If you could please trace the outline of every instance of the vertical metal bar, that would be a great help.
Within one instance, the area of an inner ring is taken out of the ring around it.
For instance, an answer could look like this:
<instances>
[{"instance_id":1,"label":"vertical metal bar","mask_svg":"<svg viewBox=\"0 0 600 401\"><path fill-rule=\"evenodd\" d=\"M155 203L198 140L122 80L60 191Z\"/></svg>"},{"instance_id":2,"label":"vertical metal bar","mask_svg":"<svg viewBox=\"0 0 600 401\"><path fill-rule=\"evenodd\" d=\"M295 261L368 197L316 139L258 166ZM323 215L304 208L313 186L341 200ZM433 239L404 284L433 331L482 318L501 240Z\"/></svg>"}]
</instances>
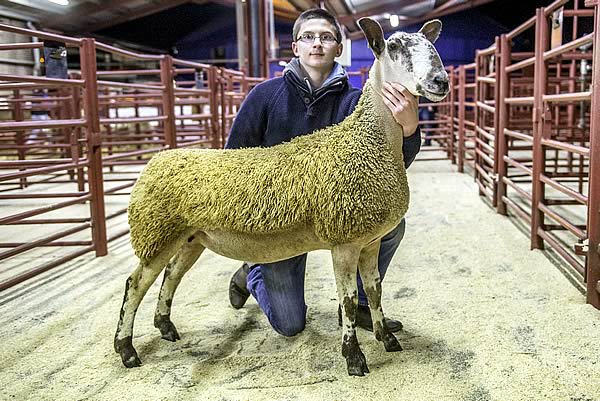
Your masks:
<instances>
[{"instance_id":1,"label":"vertical metal bar","mask_svg":"<svg viewBox=\"0 0 600 401\"><path fill-rule=\"evenodd\" d=\"M496 133L497 154L496 158L497 170L497 212L502 215L507 215L506 206L502 198L507 195L507 187L503 180L507 175L507 166L503 156L508 156L508 145L506 136L504 131L508 124L508 106L505 101L508 94L509 86L509 76L506 71L506 67L510 64L510 42L504 33L498 42L499 46L499 64L496 73L496 84L498 87L498 95L496 101L497 124L495 129Z\"/></svg>"},{"instance_id":2,"label":"vertical metal bar","mask_svg":"<svg viewBox=\"0 0 600 401\"><path fill-rule=\"evenodd\" d=\"M220 86L218 82L218 70L216 66L211 66L208 70L208 78L210 91L209 104L211 115L211 128L210 132L211 136L211 144L212 148L217 149L219 148L220 126L219 119L219 115L218 92Z\"/></svg>"},{"instance_id":3,"label":"vertical metal bar","mask_svg":"<svg viewBox=\"0 0 600 401\"><path fill-rule=\"evenodd\" d=\"M105 106L102 109L103 113L106 118L110 118L110 109L111 107L109 102L107 101ZM110 138L112 137L112 129L110 124L104 124L106 135ZM110 143L107 147L107 153L109 156L113 154L113 147ZM107 99L110 94L110 88L107 87L103 92ZM120 107L117 103L115 106L115 114L118 119L119 116L119 107ZM109 165L109 172L113 172L114 167ZM115 141L112 138L109 143Z\"/></svg>"},{"instance_id":4,"label":"vertical metal bar","mask_svg":"<svg viewBox=\"0 0 600 401\"><path fill-rule=\"evenodd\" d=\"M14 94L13 98L16 100L13 104L13 115L12 117L14 121L24 121L23 103L17 100L21 99L20 90L14 90L13 94ZM16 132L16 144L19 145L25 145L24 131L21 130ZM26 156L26 149L21 146L17 147L18 160L25 160ZM19 180L21 190L27 186L27 179L28 178L24 177Z\"/></svg>"},{"instance_id":5,"label":"vertical metal bar","mask_svg":"<svg viewBox=\"0 0 600 401\"><path fill-rule=\"evenodd\" d=\"M544 8L538 8L536 12L536 32L534 78L533 133L533 161L532 192L531 249L544 249L543 239L538 234L538 229L544 225L544 215L538 206L544 198L545 187L540 177L545 170L545 153L544 148L541 143L544 127L544 111L543 96L546 91L547 76L546 63L543 58L543 54L547 47L548 32L547 19L544 14Z\"/></svg>"},{"instance_id":6,"label":"vertical metal bar","mask_svg":"<svg viewBox=\"0 0 600 401\"><path fill-rule=\"evenodd\" d=\"M449 99L450 107L450 117L449 140L449 156L453 165L456 163L455 155L454 138L454 120L456 113L455 103L456 101L456 78L455 69L452 65L449 72L450 80L450 101Z\"/></svg>"},{"instance_id":7,"label":"vertical metal bar","mask_svg":"<svg viewBox=\"0 0 600 401\"><path fill-rule=\"evenodd\" d=\"M75 163L77 164L82 152L81 144L79 142L81 135L81 128L78 127L72 130L70 141L72 152L72 156ZM77 87L73 87L71 93L72 93L71 112L74 119L81 119L81 89ZM77 171L77 181L78 191L84 192L85 188L85 177L83 168L79 168Z\"/></svg>"},{"instance_id":8,"label":"vertical metal bar","mask_svg":"<svg viewBox=\"0 0 600 401\"><path fill-rule=\"evenodd\" d=\"M474 114L473 118L474 126L474 155L473 153L474 161L473 170L475 182L485 185L484 181L479 172L478 166L483 170L484 165L478 151L484 151L477 140L479 137L482 141L486 138L480 138L478 127L483 129L483 123L480 127L480 110L477 103L479 101L483 101L484 99L480 97L482 93L481 88L482 83L478 79L481 73L481 62L482 58L479 50L476 50L475 61L474 80L473 109ZM478 184L478 192L479 196L483 196L484 192Z\"/></svg>"},{"instance_id":9,"label":"vertical metal bar","mask_svg":"<svg viewBox=\"0 0 600 401\"><path fill-rule=\"evenodd\" d=\"M244 16L244 11L246 2L236 1L236 31L237 37L238 59L238 65L241 72L245 67L247 72L246 59L246 34L245 36L246 26Z\"/></svg>"},{"instance_id":10,"label":"vertical metal bar","mask_svg":"<svg viewBox=\"0 0 600 401\"><path fill-rule=\"evenodd\" d=\"M600 5L596 1L594 16L593 61L592 91L590 127L589 195L588 212L588 252L586 266L587 294L587 302L600 310L600 110L600 50L597 46L600 46Z\"/></svg>"},{"instance_id":11,"label":"vertical metal bar","mask_svg":"<svg viewBox=\"0 0 600 401\"><path fill-rule=\"evenodd\" d=\"M499 129L499 115L500 105L499 101L500 97L500 80L504 78L500 74L501 42L499 36L496 36L495 41L494 64L495 79L494 92L494 113L493 117L494 135L494 153L492 156L494 161L493 172L493 198L492 203L494 208L496 208L499 202L498 193L498 186L499 150L500 152L499 145L500 138Z\"/></svg>"},{"instance_id":12,"label":"vertical metal bar","mask_svg":"<svg viewBox=\"0 0 600 401\"><path fill-rule=\"evenodd\" d=\"M89 160L88 174L89 178L89 188L91 196L90 207L92 222L92 235L97 256L103 256L107 254L107 237L105 219L105 212L103 183L102 140L100 132L99 109L97 77L95 39L84 38L81 42L80 48L81 68L82 77L85 81L84 98L84 106L86 122L87 156Z\"/></svg>"},{"instance_id":13,"label":"vertical metal bar","mask_svg":"<svg viewBox=\"0 0 600 401\"><path fill-rule=\"evenodd\" d=\"M221 148L225 146L226 140L225 139L227 135L227 122L226 109L225 89L226 81L223 69L220 69L219 82L220 106L220 123L221 127L220 136L217 140L217 148Z\"/></svg>"},{"instance_id":14,"label":"vertical metal bar","mask_svg":"<svg viewBox=\"0 0 600 401\"><path fill-rule=\"evenodd\" d=\"M261 76L261 45L264 44L264 27L260 25L261 18L260 13L260 2L265 0L249 0L249 14L250 18L249 29L250 48L251 50L249 54L249 62L249 75L255 77Z\"/></svg>"},{"instance_id":15,"label":"vertical metal bar","mask_svg":"<svg viewBox=\"0 0 600 401\"><path fill-rule=\"evenodd\" d=\"M175 97L173 79L173 60L171 56L165 56L160 60L161 78L161 83L165 88L162 95L163 114L167 117L164 121L165 141L168 146L172 149L176 148L177 146L175 110Z\"/></svg>"},{"instance_id":16,"label":"vertical metal bar","mask_svg":"<svg viewBox=\"0 0 600 401\"><path fill-rule=\"evenodd\" d=\"M465 141L465 99L466 95L465 84L466 76L464 64L459 67L459 83L458 88L459 108L458 112L459 116L458 149L457 148L458 156L458 172L464 172Z\"/></svg>"}]
</instances>

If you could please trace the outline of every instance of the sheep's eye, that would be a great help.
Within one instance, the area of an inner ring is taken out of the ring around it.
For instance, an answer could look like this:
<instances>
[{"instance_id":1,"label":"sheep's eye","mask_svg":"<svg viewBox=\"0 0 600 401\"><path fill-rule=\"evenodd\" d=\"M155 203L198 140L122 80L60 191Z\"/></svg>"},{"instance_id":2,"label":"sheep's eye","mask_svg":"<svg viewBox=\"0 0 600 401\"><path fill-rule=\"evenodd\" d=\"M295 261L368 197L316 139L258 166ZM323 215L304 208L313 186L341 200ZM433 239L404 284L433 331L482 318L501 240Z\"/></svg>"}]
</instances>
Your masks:
<instances>
[{"instance_id":1,"label":"sheep's eye","mask_svg":"<svg viewBox=\"0 0 600 401\"><path fill-rule=\"evenodd\" d=\"M388 45L388 49L391 51L393 51L397 50L399 46L398 45L398 44L394 42L390 42Z\"/></svg>"}]
</instances>

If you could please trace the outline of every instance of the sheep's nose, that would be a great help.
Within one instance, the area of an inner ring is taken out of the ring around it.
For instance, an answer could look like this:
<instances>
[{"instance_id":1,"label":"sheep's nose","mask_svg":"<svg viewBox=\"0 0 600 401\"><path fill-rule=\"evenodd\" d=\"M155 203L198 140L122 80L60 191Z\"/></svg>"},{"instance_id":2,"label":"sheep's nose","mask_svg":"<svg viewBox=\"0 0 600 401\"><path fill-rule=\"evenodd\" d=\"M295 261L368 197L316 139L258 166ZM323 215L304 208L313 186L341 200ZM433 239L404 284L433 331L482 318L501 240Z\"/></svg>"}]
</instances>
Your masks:
<instances>
[{"instance_id":1,"label":"sheep's nose","mask_svg":"<svg viewBox=\"0 0 600 401\"><path fill-rule=\"evenodd\" d=\"M433 78L433 82L438 88L440 92L445 92L447 91L449 87L449 83L448 76L445 74L439 74Z\"/></svg>"}]
</instances>

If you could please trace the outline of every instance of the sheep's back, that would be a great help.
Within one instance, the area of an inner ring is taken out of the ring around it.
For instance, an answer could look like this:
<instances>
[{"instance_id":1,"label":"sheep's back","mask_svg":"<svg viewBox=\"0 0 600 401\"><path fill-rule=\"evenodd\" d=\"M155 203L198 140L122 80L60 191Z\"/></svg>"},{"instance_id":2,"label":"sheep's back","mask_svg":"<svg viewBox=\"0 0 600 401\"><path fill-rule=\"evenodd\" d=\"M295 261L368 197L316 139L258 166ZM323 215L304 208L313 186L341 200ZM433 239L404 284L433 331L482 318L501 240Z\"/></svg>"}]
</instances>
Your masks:
<instances>
[{"instance_id":1,"label":"sheep's back","mask_svg":"<svg viewBox=\"0 0 600 401\"><path fill-rule=\"evenodd\" d=\"M149 257L188 227L207 230L221 229L249 233L259 233L284 231L294 227L313 225L319 237L326 241L341 242L354 239L371 230L396 215L404 214L408 203L408 189L403 165L395 164L385 143L368 127L353 125L350 120L340 124L274 147L227 150L200 150L182 149L166 151L155 156L144 170L133 190L129 210L132 245L138 256Z\"/></svg>"}]
</instances>

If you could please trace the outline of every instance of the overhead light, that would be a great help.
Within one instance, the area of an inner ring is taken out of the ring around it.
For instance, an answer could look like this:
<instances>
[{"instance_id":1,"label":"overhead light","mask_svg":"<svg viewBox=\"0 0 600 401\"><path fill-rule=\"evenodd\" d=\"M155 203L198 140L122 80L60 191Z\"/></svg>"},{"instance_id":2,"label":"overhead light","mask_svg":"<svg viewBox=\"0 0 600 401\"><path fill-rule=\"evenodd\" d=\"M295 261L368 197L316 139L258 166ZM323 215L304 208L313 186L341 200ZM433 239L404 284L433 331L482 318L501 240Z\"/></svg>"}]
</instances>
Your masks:
<instances>
[{"instance_id":1,"label":"overhead light","mask_svg":"<svg viewBox=\"0 0 600 401\"><path fill-rule=\"evenodd\" d=\"M399 16L394 14L390 16L389 20L392 27L397 27L399 24Z\"/></svg>"},{"instance_id":2,"label":"overhead light","mask_svg":"<svg viewBox=\"0 0 600 401\"><path fill-rule=\"evenodd\" d=\"M65 6L69 5L69 0L47 0L52 3L60 5Z\"/></svg>"},{"instance_id":3,"label":"overhead light","mask_svg":"<svg viewBox=\"0 0 600 401\"><path fill-rule=\"evenodd\" d=\"M384 13L384 15L383 15L385 19L390 19L391 15L390 13Z\"/></svg>"}]
</instances>

